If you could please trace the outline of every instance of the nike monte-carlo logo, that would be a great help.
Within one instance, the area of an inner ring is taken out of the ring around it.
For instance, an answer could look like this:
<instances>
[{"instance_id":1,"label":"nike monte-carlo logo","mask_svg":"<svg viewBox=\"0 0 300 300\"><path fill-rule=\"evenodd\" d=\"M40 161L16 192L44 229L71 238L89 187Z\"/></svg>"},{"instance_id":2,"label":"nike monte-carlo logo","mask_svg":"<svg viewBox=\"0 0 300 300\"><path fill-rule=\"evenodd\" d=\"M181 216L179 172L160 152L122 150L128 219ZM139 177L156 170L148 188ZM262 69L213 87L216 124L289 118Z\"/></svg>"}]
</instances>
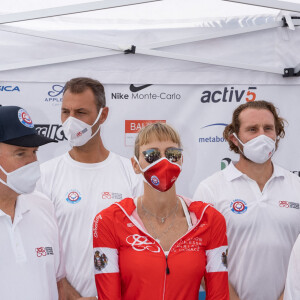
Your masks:
<instances>
[{"instance_id":1,"label":"nike monte-carlo logo","mask_svg":"<svg viewBox=\"0 0 300 300\"><path fill-rule=\"evenodd\" d=\"M146 88L152 85L153 84L149 84L138 86L134 86L136 85L131 84L129 88L131 92L137 92Z\"/></svg>"}]
</instances>

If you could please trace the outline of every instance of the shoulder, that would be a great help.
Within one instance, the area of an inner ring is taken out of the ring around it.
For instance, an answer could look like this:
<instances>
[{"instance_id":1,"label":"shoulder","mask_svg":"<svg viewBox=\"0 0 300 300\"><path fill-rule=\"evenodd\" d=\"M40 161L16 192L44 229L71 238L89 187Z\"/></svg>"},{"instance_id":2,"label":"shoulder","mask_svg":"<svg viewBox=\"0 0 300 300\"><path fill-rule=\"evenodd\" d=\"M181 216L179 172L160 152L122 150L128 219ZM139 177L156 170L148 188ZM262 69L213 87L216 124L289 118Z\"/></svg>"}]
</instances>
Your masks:
<instances>
[{"instance_id":1,"label":"shoulder","mask_svg":"<svg viewBox=\"0 0 300 300\"><path fill-rule=\"evenodd\" d=\"M300 179L298 175L278 165L274 164L274 168L276 173L284 176L285 182L288 182L293 183L299 185L300 185Z\"/></svg>"},{"instance_id":2,"label":"shoulder","mask_svg":"<svg viewBox=\"0 0 300 300\"><path fill-rule=\"evenodd\" d=\"M40 165L41 170L42 174L44 172L50 171L54 169L65 159L66 153L65 154L58 156L49 160L45 162Z\"/></svg>"},{"instance_id":3,"label":"shoulder","mask_svg":"<svg viewBox=\"0 0 300 300\"><path fill-rule=\"evenodd\" d=\"M205 185L211 186L224 181L226 179L224 174L224 170L220 171L219 171L206 178L202 181L201 180L200 184Z\"/></svg>"},{"instance_id":4,"label":"shoulder","mask_svg":"<svg viewBox=\"0 0 300 300\"><path fill-rule=\"evenodd\" d=\"M205 202L206 202L210 199L206 199L212 197L220 190L224 187L224 182L227 180L224 174L224 170L215 173L205 179L199 183L197 187L193 196L193 199L197 200L201 200Z\"/></svg>"},{"instance_id":5,"label":"shoulder","mask_svg":"<svg viewBox=\"0 0 300 300\"><path fill-rule=\"evenodd\" d=\"M130 166L131 168L132 166L130 159L127 158L117 154L113 152L110 152L110 154L112 157L112 161L113 161L118 164L122 165L126 167Z\"/></svg>"},{"instance_id":6,"label":"shoulder","mask_svg":"<svg viewBox=\"0 0 300 300\"><path fill-rule=\"evenodd\" d=\"M202 201L194 200L190 202L190 208L195 212L199 220L202 216L206 216L210 218L210 219L225 220L222 214L210 204Z\"/></svg>"},{"instance_id":7,"label":"shoulder","mask_svg":"<svg viewBox=\"0 0 300 300\"><path fill-rule=\"evenodd\" d=\"M20 195L19 198L21 202L22 200L22 205L26 206L35 212L38 213L42 214L46 216L54 216L54 208L53 204L49 198L44 194L38 191L34 191L33 193Z\"/></svg>"},{"instance_id":8,"label":"shoulder","mask_svg":"<svg viewBox=\"0 0 300 300\"><path fill-rule=\"evenodd\" d=\"M130 216L135 208L134 200L131 198L125 198L120 201L118 201L112 204L108 207L99 212L96 217L99 215L100 216L103 218L112 218L117 214L121 213L122 214L126 214L129 216Z\"/></svg>"},{"instance_id":9,"label":"shoulder","mask_svg":"<svg viewBox=\"0 0 300 300\"><path fill-rule=\"evenodd\" d=\"M94 223L93 227L95 231L99 228L98 224L101 223L101 225L106 225L112 227L127 215L129 217L132 213L135 208L134 200L131 198L126 198L122 200L114 203L108 207L104 209L97 214L94 219Z\"/></svg>"}]
</instances>

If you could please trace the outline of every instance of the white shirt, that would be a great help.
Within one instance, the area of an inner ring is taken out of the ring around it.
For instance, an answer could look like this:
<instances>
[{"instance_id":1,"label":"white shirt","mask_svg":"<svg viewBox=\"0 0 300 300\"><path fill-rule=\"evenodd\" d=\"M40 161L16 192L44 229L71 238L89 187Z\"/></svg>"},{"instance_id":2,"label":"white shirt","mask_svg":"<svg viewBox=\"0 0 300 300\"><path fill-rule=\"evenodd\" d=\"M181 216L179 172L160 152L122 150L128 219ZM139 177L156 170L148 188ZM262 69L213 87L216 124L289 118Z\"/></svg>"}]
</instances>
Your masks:
<instances>
[{"instance_id":1,"label":"white shirt","mask_svg":"<svg viewBox=\"0 0 300 300\"><path fill-rule=\"evenodd\" d=\"M293 248L290 259L288 269L286 282L284 294L284 300L296 300L300 299L300 235L299 235Z\"/></svg>"},{"instance_id":2,"label":"white shirt","mask_svg":"<svg viewBox=\"0 0 300 300\"><path fill-rule=\"evenodd\" d=\"M13 224L10 216L0 210L0 299L6 300L11 299L17 299L32 300L36 299L51 300L58 300L57 282L65 276L64 266L61 258L59 237L57 224L55 218L53 205L50 200L40 193L36 193L18 196Z\"/></svg>"},{"instance_id":3,"label":"white shirt","mask_svg":"<svg viewBox=\"0 0 300 300\"><path fill-rule=\"evenodd\" d=\"M260 191L258 184L240 171L231 163L227 168L215 174L201 182L194 195L193 199L211 203L223 214L226 220L229 250L228 255L228 262L229 280L237 292L241 300L277 300L281 294L284 287L289 257L294 243L300 231L300 179L290 172L274 164L274 172L264 187L263 191Z\"/></svg>"},{"instance_id":4,"label":"white shirt","mask_svg":"<svg viewBox=\"0 0 300 300\"><path fill-rule=\"evenodd\" d=\"M93 253L92 236L92 226L94 218L99 212L113 203L127 197L131 197L139 195L143 187L142 177L136 175L129 160L111 152L105 162L89 164L78 162L72 159L68 153L48 161L41 165L41 179L36 188L43 192L53 201L60 231L65 259L67 278L71 285L84 297L92 297L97 295L94 277Z\"/></svg>"}]
</instances>

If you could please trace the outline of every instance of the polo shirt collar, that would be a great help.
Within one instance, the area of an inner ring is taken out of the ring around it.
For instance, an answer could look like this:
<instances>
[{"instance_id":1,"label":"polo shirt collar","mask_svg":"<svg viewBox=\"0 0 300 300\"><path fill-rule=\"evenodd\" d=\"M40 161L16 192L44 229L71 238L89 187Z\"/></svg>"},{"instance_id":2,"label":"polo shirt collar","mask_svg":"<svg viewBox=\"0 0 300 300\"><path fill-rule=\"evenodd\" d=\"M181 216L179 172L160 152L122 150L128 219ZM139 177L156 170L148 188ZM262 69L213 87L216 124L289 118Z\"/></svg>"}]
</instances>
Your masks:
<instances>
[{"instance_id":1,"label":"polo shirt collar","mask_svg":"<svg viewBox=\"0 0 300 300\"><path fill-rule=\"evenodd\" d=\"M231 161L231 163L223 170L225 177L228 181L232 181L238 178L244 176L242 175L246 175L240 171L235 167L236 161ZM285 177L284 169L280 167L272 162L273 166L273 173L271 177L271 178L280 177Z\"/></svg>"},{"instance_id":2,"label":"polo shirt collar","mask_svg":"<svg viewBox=\"0 0 300 300\"><path fill-rule=\"evenodd\" d=\"M30 211L30 207L28 201L28 199L24 199L24 195L19 195L17 199L16 208L16 214L19 213L17 214L23 215L29 211Z\"/></svg>"},{"instance_id":3,"label":"polo shirt collar","mask_svg":"<svg viewBox=\"0 0 300 300\"><path fill-rule=\"evenodd\" d=\"M224 172L225 178L229 181L233 181L235 179L245 175L241 172L235 167L236 161L231 161L231 163L225 168L223 172Z\"/></svg>"}]
</instances>

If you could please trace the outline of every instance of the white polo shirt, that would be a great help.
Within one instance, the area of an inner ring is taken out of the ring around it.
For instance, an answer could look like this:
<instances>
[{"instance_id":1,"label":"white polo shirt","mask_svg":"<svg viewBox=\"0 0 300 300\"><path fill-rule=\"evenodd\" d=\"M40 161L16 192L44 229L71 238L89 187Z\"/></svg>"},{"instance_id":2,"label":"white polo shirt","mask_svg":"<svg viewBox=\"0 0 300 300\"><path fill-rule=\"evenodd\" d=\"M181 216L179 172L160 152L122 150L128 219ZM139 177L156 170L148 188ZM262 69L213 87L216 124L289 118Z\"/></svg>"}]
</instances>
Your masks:
<instances>
[{"instance_id":1,"label":"white polo shirt","mask_svg":"<svg viewBox=\"0 0 300 300\"><path fill-rule=\"evenodd\" d=\"M289 258L294 243L300 231L300 179L290 172L274 164L274 172L261 192L257 183L241 172L231 163L227 168L215 174L201 182L194 195L193 199L211 203L223 214L226 220L229 250L228 255L228 262L229 280L237 292L241 300L277 300L281 294L284 288Z\"/></svg>"},{"instance_id":2,"label":"white polo shirt","mask_svg":"<svg viewBox=\"0 0 300 300\"><path fill-rule=\"evenodd\" d=\"M143 189L143 182L141 177L135 174L130 160L110 152L108 158L104 161L100 163L87 164L78 162L72 159L68 153L48 161L41 165L41 179L37 185L37 189L43 192L53 201L60 231L62 242L66 268L67 278L71 285L84 297L92 297L97 295L94 277L92 234L92 226L94 218L99 212L113 203L127 197L132 197L141 194Z\"/></svg>"},{"instance_id":3,"label":"white polo shirt","mask_svg":"<svg viewBox=\"0 0 300 300\"><path fill-rule=\"evenodd\" d=\"M12 224L11 217L0 210L0 299L6 300L11 299L16 299L33 300L37 299L48 300L58 300L57 282L65 276L64 268L60 253L60 244L57 224L55 218L53 206L50 200L40 193L36 193L19 196L17 200L14 220Z\"/></svg>"},{"instance_id":4,"label":"white polo shirt","mask_svg":"<svg viewBox=\"0 0 300 300\"><path fill-rule=\"evenodd\" d=\"M286 282L284 294L284 300L296 300L300 299L300 235L299 235L293 248L292 251L289 263Z\"/></svg>"}]
</instances>

